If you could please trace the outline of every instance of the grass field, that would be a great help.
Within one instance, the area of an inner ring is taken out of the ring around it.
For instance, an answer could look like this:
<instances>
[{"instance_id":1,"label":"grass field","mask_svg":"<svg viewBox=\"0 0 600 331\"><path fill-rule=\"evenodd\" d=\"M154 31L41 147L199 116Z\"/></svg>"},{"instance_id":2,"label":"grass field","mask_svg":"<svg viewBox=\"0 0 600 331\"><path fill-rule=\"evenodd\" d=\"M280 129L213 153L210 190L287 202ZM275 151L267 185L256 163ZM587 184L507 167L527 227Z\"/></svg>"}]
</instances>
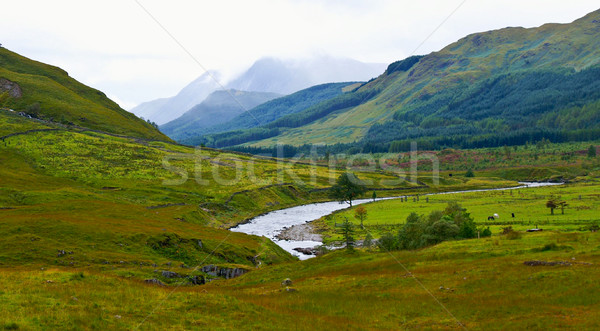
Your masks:
<instances>
[{"instance_id":1,"label":"grass field","mask_svg":"<svg viewBox=\"0 0 600 331\"><path fill-rule=\"evenodd\" d=\"M469 329L536 329L565 328L590 330L599 328L600 291L596 283L600 276L597 266L600 261L600 238L597 233L547 233L525 234L521 239L510 240L501 236L446 243L422 250L387 253L360 251L353 253L341 251L310 260L260 268L233 280L212 282L206 286L169 288L143 284L139 281L80 268L52 268L41 270L39 265L2 269L0 278L2 309L0 313L0 324L9 329L35 329L58 328L65 330L86 329L185 329L206 327L214 329L267 329L290 330L339 329L461 329L460 324ZM554 266L527 266L524 261L531 261L568 262ZM279 285L286 277L293 281L291 292Z\"/></svg>"},{"instance_id":2,"label":"grass field","mask_svg":"<svg viewBox=\"0 0 600 331\"><path fill-rule=\"evenodd\" d=\"M379 201L365 205L368 215L367 219L363 221L365 229L356 228L358 237L362 238L369 232L376 238L388 232L395 233L405 222L408 215L414 213L426 215L436 210L443 210L449 202L457 202L469 212L479 226L484 227L489 226L493 233L499 233L503 227L512 226L515 230L523 231L537 226L546 230L553 230L566 232L577 231L591 224L600 224L600 218L600 182L595 181L576 183L557 186L509 190L420 196L417 202L415 196L410 196L403 202L399 199ZM345 217L358 226L361 222L354 217L356 206L322 218L315 223L314 227L324 234L327 241L340 240L335 224L341 223ZM546 205L550 195L559 196L569 204L564 210L564 215L560 208L554 210L554 216ZM487 219L494 214L500 215L494 220Z\"/></svg>"},{"instance_id":3,"label":"grass field","mask_svg":"<svg viewBox=\"0 0 600 331\"><path fill-rule=\"evenodd\" d=\"M400 179L395 171L355 164L352 169L362 181L370 181L368 195L375 189L378 196L421 194L419 202L384 201L368 205L367 229L377 234L396 230L411 210L421 213L443 208L448 200L457 198L483 226L489 213L500 213L499 223L491 225L495 235L485 239L447 242L418 251L383 252L360 250L354 253L338 251L302 263L265 238L230 232L224 229L262 212L327 199L326 190L343 170L289 161L284 162L207 149L198 150L177 144L117 136L30 120L9 112L0 111L0 223L0 328L9 329L174 329L210 328L219 329L337 329L460 328L458 321L470 329L513 329L563 327L590 329L598 328L598 271L600 239L596 233L577 231L598 217L598 200L595 161L580 155L559 165L545 168L540 162L524 168L511 168L509 159L501 167L477 170L474 178L465 177L462 168L443 170L437 186L427 168L413 181ZM510 176L547 179L558 174L574 183L559 187L513 191L431 196L429 202L423 200L424 193L518 185ZM203 286L191 286L187 278L201 273L193 268L209 264L252 271L233 280L217 279ZM521 231L537 221L546 231L511 240L496 233L498 228L509 224ZM543 202L550 193L560 194L570 204L563 215L550 216ZM522 263L529 260L568 261L571 265L530 267ZM293 280L292 290L283 289L280 284L285 277ZM335 218L321 223L333 235ZM169 286L146 285L144 279L157 279ZM185 278L166 278L161 271L176 272ZM507 218L514 211L517 219Z\"/></svg>"}]
</instances>

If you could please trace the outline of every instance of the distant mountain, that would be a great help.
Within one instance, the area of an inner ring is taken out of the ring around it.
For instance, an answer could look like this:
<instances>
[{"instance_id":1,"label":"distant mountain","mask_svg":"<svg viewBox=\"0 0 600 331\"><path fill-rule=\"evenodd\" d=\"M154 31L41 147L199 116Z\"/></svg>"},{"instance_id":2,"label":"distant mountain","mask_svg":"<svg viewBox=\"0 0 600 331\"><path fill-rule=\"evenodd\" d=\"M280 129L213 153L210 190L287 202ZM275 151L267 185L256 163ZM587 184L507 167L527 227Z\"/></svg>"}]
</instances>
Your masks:
<instances>
[{"instance_id":1,"label":"distant mountain","mask_svg":"<svg viewBox=\"0 0 600 331\"><path fill-rule=\"evenodd\" d=\"M267 92L282 94L290 94L303 89L320 84L335 82L366 81L381 74L386 68L385 64L364 63L351 59L322 56L303 60L284 60L273 58L264 58L257 61L246 71L225 86L226 88L244 91ZM177 95L171 98L159 99L143 103L131 110L135 114L146 119L150 119L160 125L164 124L177 118L194 106L202 102L211 93L221 87L208 74L204 74L186 87ZM223 79L218 72L212 72L214 77L219 80Z\"/></svg>"},{"instance_id":2,"label":"distant mountain","mask_svg":"<svg viewBox=\"0 0 600 331\"><path fill-rule=\"evenodd\" d=\"M220 80L220 73L213 71L209 73L205 73L182 89L177 95L170 98L166 98L158 99L143 103L130 110L130 111L139 116L152 121L160 125L164 124L179 117L196 105L205 100L212 92L216 91L220 87L217 83L210 75Z\"/></svg>"},{"instance_id":3,"label":"distant mountain","mask_svg":"<svg viewBox=\"0 0 600 331\"><path fill-rule=\"evenodd\" d=\"M74 124L79 126L102 131L130 136L152 139L168 140L168 138L151 125L132 114L122 109L102 92L82 84L69 76L67 72L57 67L32 60L10 51L5 48L0 48L0 107L10 108L40 119L69 125Z\"/></svg>"},{"instance_id":4,"label":"distant mountain","mask_svg":"<svg viewBox=\"0 0 600 331\"><path fill-rule=\"evenodd\" d=\"M314 86L261 104L225 123L206 128L205 133L215 133L235 130L252 128L270 123L284 116L302 111L314 105L337 96L343 93L347 89L357 88L362 83L350 82L344 83L331 83Z\"/></svg>"},{"instance_id":5,"label":"distant mountain","mask_svg":"<svg viewBox=\"0 0 600 331\"><path fill-rule=\"evenodd\" d=\"M276 134L261 140L251 137L245 141L236 141L231 143L270 148L279 143L301 146L308 143L345 144L337 147L357 151L401 151L409 149L411 141L418 141L421 148L468 147L479 147L523 144L546 139L557 141L600 139L600 11L596 11L570 24L547 24L537 28L508 28L469 35L437 52L422 56L415 56L391 64L381 76L351 93L344 94L298 113L287 115L260 128Z\"/></svg>"},{"instance_id":6,"label":"distant mountain","mask_svg":"<svg viewBox=\"0 0 600 331\"><path fill-rule=\"evenodd\" d=\"M255 92L251 92L232 90L218 90L209 95L204 101L195 106L178 118L164 125L160 126L161 131L170 137L176 140L180 140L198 135L204 129L219 124L224 123L234 118L240 114L258 105L281 96L275 93Z\"/></svg>"},{"instance_id":7,"label":"distant mountain","mask_svg":"<svg viewBox=\"0 0 600 331\"><path fill-rule=\"evenodd\" d=\"M269 57L261 59L254 63L251 68L227 85L230 88L248 91L273 92L283 94L289 94L316 85L334 82L365 81L378 76L385 70L387 64L371 63L365 63L346 58L337 58L326 56L321 56L303 60L285 60Z\"/></svg>"}]
</instances>

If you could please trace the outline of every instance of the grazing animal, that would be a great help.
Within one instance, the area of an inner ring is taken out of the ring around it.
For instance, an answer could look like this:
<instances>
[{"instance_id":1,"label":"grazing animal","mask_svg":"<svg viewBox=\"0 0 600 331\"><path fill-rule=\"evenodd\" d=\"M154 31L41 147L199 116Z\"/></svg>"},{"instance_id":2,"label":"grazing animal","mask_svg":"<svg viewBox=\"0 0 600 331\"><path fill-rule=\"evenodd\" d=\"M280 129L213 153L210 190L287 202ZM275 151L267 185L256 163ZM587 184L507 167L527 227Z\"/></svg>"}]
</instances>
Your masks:
<instances>
[{"instance_id":1,"label":"grazing animal","mask_svg":"<svg viewBox=\"0 0 600 331\"><path fill-rule=\"evenodd\" d=\"M493 216L488 216L488 221L491 220L495 220L495 217Z\"/></svg>"}]
</instances>

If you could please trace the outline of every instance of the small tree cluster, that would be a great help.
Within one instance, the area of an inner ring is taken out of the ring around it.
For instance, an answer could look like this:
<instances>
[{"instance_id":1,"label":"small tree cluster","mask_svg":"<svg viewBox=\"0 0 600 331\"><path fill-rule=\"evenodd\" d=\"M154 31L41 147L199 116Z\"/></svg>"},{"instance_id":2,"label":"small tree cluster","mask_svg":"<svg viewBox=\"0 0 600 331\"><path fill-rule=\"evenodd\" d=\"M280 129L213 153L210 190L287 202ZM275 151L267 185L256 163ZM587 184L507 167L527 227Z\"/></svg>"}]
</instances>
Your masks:
<instances>
[{"instance_id":1,"label":"small tree cluster","mask_svg":"<svg viewBox=\"0 0 600 331\"><path fill-rule=\"evenodd\" d=\"M407 218L405 225L400 229L397 235L387 234L381 237L378 242L379 247L383 250L410 249L416 249L436 244L448 240L476 238L483 233L491 235L489 228L482 230L478 230L476 225L469 213L456 202L450 202L444 211L434 211L427 215L419 215L415 213L411 213Z\"/></svg>"}]
</instances>

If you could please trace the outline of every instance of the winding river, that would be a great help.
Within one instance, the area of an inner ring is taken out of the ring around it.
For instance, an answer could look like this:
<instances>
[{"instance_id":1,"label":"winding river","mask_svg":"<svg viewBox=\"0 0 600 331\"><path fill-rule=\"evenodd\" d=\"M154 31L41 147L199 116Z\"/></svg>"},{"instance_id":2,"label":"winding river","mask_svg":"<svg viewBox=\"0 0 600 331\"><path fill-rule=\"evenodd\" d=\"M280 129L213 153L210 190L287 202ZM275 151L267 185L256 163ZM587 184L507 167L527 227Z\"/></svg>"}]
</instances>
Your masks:
<instances>
[{"instance_id":1,"label":"winding river","mask_svg":"<svg viewBox=\"0 0 600 331\"><path fill-rule=\"evenodd\" d=\"M313 255L306 255L293 250L295 248L310 248L324 244L322 242L313 240L297 241L277 239L277 235L286 228L307 223L318 219L339 210L350 207L346 204L342 204L338 202L325 202L305 205L274 211L257 217L252 219L248 222L229 229L232 231L261 236L265 236L287 251L303 260L313 257ZM563 183L531 182L520 182L520 186L501 188L458 191L424 194L420 196L492 191L507 190L558 185ZM362 199L353 201L355 205L372 202L372 199ZM379 198L375 201L396 199L407 196L397 196L395 197Z\"/></svg>"}]
</instances>

